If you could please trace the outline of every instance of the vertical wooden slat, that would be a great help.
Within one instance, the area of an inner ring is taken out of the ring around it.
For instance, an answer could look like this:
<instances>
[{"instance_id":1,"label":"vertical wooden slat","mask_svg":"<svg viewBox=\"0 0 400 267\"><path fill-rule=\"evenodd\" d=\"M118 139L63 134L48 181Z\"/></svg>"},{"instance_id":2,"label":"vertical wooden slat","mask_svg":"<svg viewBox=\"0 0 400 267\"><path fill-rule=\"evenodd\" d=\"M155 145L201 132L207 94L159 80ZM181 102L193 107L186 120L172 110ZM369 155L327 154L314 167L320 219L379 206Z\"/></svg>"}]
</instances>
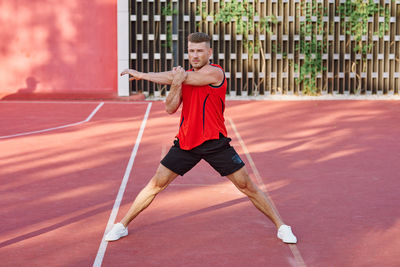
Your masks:
<instances>
[{"instance_id":1,"label":"vertical wooden slat","mask_svg":"<svg viewBox=\"0 0 400 267\"><path fill-rule=\"evenodd\" d=\"M377 90L373 93L381 93L382 89L382 78L383 74L382 69L380 57L380 52L382 48L382 38L377 39L373 40L374 46L374 53L375 53L374 57L376 58L375 67L375 73L377 73L375 80L375 84L374 89ZM374 17L374 24L376 28L376 30L374 34L374 38L378 37L379 33L380 21L379 23L380 13L376 13ZM379 2L378 0L378 7L382 7L381 1L385 1L384 0L380 0Z\"/></svg>"},{"instance_id":2,"label":"vertical wooden slat","mask_svg":"<svg viewBox=\"0 0 400 267\"><path fill-rule=\"evenodd\" d=\"M325 49L324 54L328 54L329 52L328 47L329 43L328 39L329 29L329 25L328 21L325 21L325 18L328 17L329 13L328 8L328 2L329 1L325 0L321 3L322 8L327 7L324 11L323 17L324 21L323 29L324 33L322 36ZM322 67L326 70L322 70L321 89L321 93L324 94L328 93L328 81L327 77L328 69L328 58L323 59Z\"/></svg>"},{"instance_id":3,"label":"vertical wooden slat","mask_svg":"<svg viewBox=\"0 0 400 267\"><path fill-rule=\"evenodd\" d=\"M396 7L396 19L397 17L396 26L396 37L398 37L398 39L395 44L396 49L395 50L396 55L395 53L396 62L395 67L396 65L395 71L398 75L396 79L395 80L395 93L399 94L400 92L400 4L397 4Z\"/></svg>"},{"instance_id":4,"label":"vertical wooden slat","mask_svg":"<svg viewBox=\"0 0 400 267\"><path fill-rule=\"evenodd\" d=\"M131 25L130 29L130 33L131 37L129 38L130 40L130 51L129 51L131 55L137 53L136 46L136 27L137 23L136 22L132 20L132 16L136 16L135 14L137 13L135 0L131 0L130 3L130 10L131 14L130 19L130 25ZM130 65L129 63L130 68L137 69L137 60L131 56L130 57ZM130 85L130 90L133 91L138 92L137 83L135 82L131 82Z\"/></svg>"},{"instance_id":5,"label":"vertical wooden slat","mask_svg":"<svg viewBox=\"0 0 400 267\"><path fill-rule=\"evenodd\" d=\"M377 80L378 79L373 76L378 70L377 69L377 64L378 62L376 49L377 51L377 47L375 44L372 50L372 60L370 60L370 71L368 74L369 77L371 77L371 91L374 95L376 93L378 82L377 84ZM371 25L370 37L369 42L373 44L375 43L374 38L375 32L376 32L378 28L376 24L377 19L377 15L375 13L372 19L372 22L368 23Z\"/></svg>"},{"instance_id":6,"label":"vertical wooden slat","mask_svg":"<svg viewBox=\"0 0 400 267\"><path fill-rule=\"evenodd\" d=\"M258 82L258 94L264 95L263 94L265 93L266 83L267 78L266 77L266 73L265 69L266 69L265 55L266 51L265 46L266 42L265 40L266 34L265 30L262 30L260 35L259 38L261 38L261 35L263 36L263 40L260 39L259 45L260 45L259 60L259 64L260 68L258 72L259 81ZM259 9L258 11L260 15L260 19L266 17L266 3L264 2L260 2L259 5Z\"/></svg>"},{"instance_id":7,"label":"vertical wooden slat","mask_svg":"<svg viewBox=\"0 0 400 267\"><path fill-rule=\"evenodd\" d=\"M260 78L259 73L261 69L260 60L260 49L261 51L260 42L260 35L264 34L261 30L260 25L260 6L261 8L260 2L256 2L254 6L254 18L255 22L254 29L255 34L254 39L254 43L257 48L254 52L251 59L252 65L253 78L253 82L252 95L256 96L259 95L260 85Z\"/></svg>"},{"instance_id":8,"label":"vertical wooden slat","mask_svg":"<svg viewBox=\"0 0 400 267\"><path fill-rule=\"evenodd\" d=\"M289 26L289 30L288 35L289 33L288 54L289 75L288 77L289 79L289 86L288 93L293 94L295 89L294 68L294 59L295 49L294 40L295 28L295 24L294 20L288 18L294 18L295 16L295 5L294 1L289 1L289 12L287 20Z\"/></svg>"},{"instance_id":9,"label":"vertical wooden slat","mask_svg":"<svg viewBox=\"0 0 400 267\"><path fill-rule=\"evenodd\" d=\"M247 60L242 56L247 53L247 49L249 42L243 38L241 39L243 40L237 40L237 50L236 54L237 58L238 69L240 69L241 76L240 80L240 84L242 89L242 95L248 95L249 90L248 87L248 81L247 77L248 67ZM248 21L248 17L243 18L243 19L247 18ZM249 36L250 38L250 33Z\"/></svg>"},{"instance_id":10,"label":"vertical wooden slat","mask_svg":"<svg viewBox=\"0 0 400 267\"><path fill-rule=\"evenodd\" d=\"M278 94L282 94L283 90L282 79L282 69L283 71L282 62L282 48L283 50L282 43L282 27L281 29L282 22L280 21L276 24L274 24L274 29L275 27L273 38L274 38L275 52L274 51L275 57L275 61L274 59L275 65L275 71L274 69L275 75L275 82L274 86L275 88L275 92ZM274 13L279 21L282 16L282 11L279 6L279 1L277 1L273 3L273 11L272 9L273 15Z\"/></svg>"},{"instance_id":11,"label":"vertical wooden slat","mask_svg":"<svg viewBox=\"0 0 400 267\"><path fill-rule=\"evenodd\" d=\"M273 69L272 70L271 55L271 39L270 34L266 34L266 46L265 50L266 56L266 71L265 75L266 79L266 89L267 93L271 94L272 92L272 82L271 73ZM266 15L269 16L271 15L272 4L271 1L267 1L266 6ZM268 54L268 58L267 56Z\"/></svg>"},{"instance_id":12,"label":"vertical wooden slat","mask_svg":"<svg viewBox=\"0 0 400 267\"><path fill-rule=\"evenodd\" d=\"M344 82L344 77L342 76L345 70L344 71L344 67L345 61L344 63L345 44L342 38L344 30L343 28L344 20L341 15L340 10L337 11L337 15L339 18L339 22L337 23L337 27L338 29L336 39L338 44L338 48L337 53L339 54L339 58L337 61L338 66L337 70L338 84L339 93L341 94L345 93L346 89L346 85Z\"/></svg>"},{"instance_id":13,"label":"vertical wooden slat","mask_svg":"<svg viewBox=\"0 0 400 267\"><path fill-rule=\"evenodd\" d=\"M277 43L276 39L277 35L277 29L276 25L272 25L272 32L273 32L270 39L270 50L271 58L270 62L271 66L270 78L271 84L270 83L271 93L276 94L277 90L277 80L276 76L277 70ZM269 10L269 14L272 15L272 14L277 15L276 10L276 1L271 1L271 4Z\"/></svg>"},{"instance_id":14,"label":"vertical wooden slat","mask_svg":"<svg viewBox=\"0 0 400 267\"><path fill-rule=\"evenodd\" d=\"M393 80L394 74L394 61L390 58L394 53L394 49L393 43L394 45L395 28L392 21L391 20L389 30L390 40L388 44L387 52L389 56L384 60L387 62L388 73L389 71L388 87L389 93L392 94L394 93L394 78ZM396 18L395 7L395 2L391 2L389 5L390 14L391 18Z\"/></svg>"},{"instance_id":15,"label":"vertical wooden slat","mask_svg":"<svg viewBox=\"0 0 400 267\"><path fill-rule=\"evenodd\" d=\"M136 1L137 14L141 14L136 16L137 27L137 33L136 37L137 43L136 42L137 48L137 67L139 71L143 71L143 58L142 60L143 48L142 50L143 41L138 39L143 35L142 22L142 15L141 17L142 12L141 1ZM141 88L148 88L146 87L145 86L144 81L140 80L142 81L137 82L137 86Z\"/></svg>"},{"instance_id":16,"label":"vertical wooden slat","mask_svg":"<svg viewBox=\"0 0 400 267\"><path fill-rule=\"evenodd\" d=\"M336 21L339 16L340 19L340 15L339 12L336 7L337 7L335 3L334 10L334 38L335 42L333 52L333 84L334 92L339 93L341 93L340 89L339 76L339 64L338 55L340 55L340 44L338 40L339 40L340 30L339 28L340 22Z\"/></svg>"},{"instance_id":17,"label":"vertical wooden slat","mask_svg":"<svg viewBox=\"0 0 400 267\"><path fill-rule=\"evenodd\" d=\"M280 8L282 10L281 17L282 15L282 20L280 25L282 34L282 39L281 43L282 49L281 48L282 54L282 73L286 73L284 78L282 74L282 92L283 94L287 94L289 86L288 81L288 71L289 73L288 66L287 58L288 50L288 39L286 40L283 39L283 36L289 36L288 30L287 21L289 6L287 2L284 2Z\"/></svg>"},{"instance_id":18,"label":"vertical wooden slat","mask_svg":"<svg viewBox=\"0 0 400 267\"><path fill-rule=\"evenodd\" d=\"M294 1L296 2L295 7L295 13L294 17L295 25L294 45L295 49L294 58L294 64L297 65L301 64L300 57L300 52L298 48L300 44L300 17L302 14L302 6L300 1ZM295 94L299 93L301 89L301 85L300 84L296 82L295 84L295 88L294 92ZM294 76L295 80L299 77L300 71L298 68Z\"/></svg>"},{"instance_id":19,"label":"vertical wooden slat","mask_svg":"<svg viewBox=\"0 0 400 267\"><path fill-rule=\"evenodd\" d=\"M343 63L342 72L343 70L342 82L343 90L346 94L350 94L351 93L350 80L350 59L347 58L347 55L351 53L350 50L351 47L350 42L350 36L345 32L348 28L346 21L348 17L347 17L346 13L342 16L345 17L341 19L341 29L342 29L341 33L342 39L344 36L344 40L342 41L343 49L343 53L341 56L341 62Z\"/></svg>"},{"instance_id":20,"label":"vertical wooden slat","mask_svg":"<svg viewBox=\"0 0 400 267\"><path fill-rule=\"evenodd\" d=\"M154 30L153 29L154 35L154 42L153 46L154 52L154 58L155 58L153 62L154 66L154 71L156 72L160 72L162 67L161 58L161 50L160 46L161 46L160 36L161 18L161 5L159 1L154 1L154 7L151 13L152 19L154 22L153 26ZM163 86L159 85L156 85L157 90L161 91L162 90ZM164 89L164 94L166 93Z\"/></svg>"},{"instance_id":21,"label":"vertical wooden slat","mask_svg":"<svg viewBox=\"0 0 400 267\"><path fill-rule=\"evenodd\" d=\"M328 86L327 92L331 95L334 91L334 78L333 80L334 74L334 62L333 58L334 48L334 41L329 38L334 35L334 28L332 22L334 19L334 3L330 3L330 1L327 1L328 9L328 23L327 40L328 45L327 50L328 55L327 72L327 88Z\"/></svg>"},{"instance_id":22,"label":"vertical wooden slat","mask_svg":"<svg viewBox=\"0 0 400 267\"><path fill-rule=\"evenodd\" d=\"M175 29L175 33L177 37L176 44L176 51L173 52L178 54L177 55L177 62L175 62L175 66L184 66L184 53L185 49L184 42L185 38L183 35L183 31L182 27L184 24L183 17L184 19L184 11L183 9L184 1L179 1L174 3L176 10L177 14L175 15L176 23Z\"/></svg>"},{"instance_id":23,"label":"vertical wooden slat","mask_svg":"<svg viewBox=\"0 0 400 267\"><path fill-rule=\"evenodd\" d=\"M191 32L190 27L190 21L193 19L191 15L190 3L189 0L185 0L184 3L184 15L187 16L188 19L185 21L184 22L182 34L183 36L183 48L184 54L188 52L187 49L187 37L190 33ZM188 59L186 58L185 57L184 63L184 67L186 70L189 69Z\"/></svg>"},{"instance_id":24,"label":"vertical wooden slat","mask_svg":"<svg viewBox=\"0 0 400 267\"><path fill-rule=\"evenodd\" d=\"M233 60L235 68L234 70L235 76L234 78L236 82L235 83L235 87L238 93L238 95L242 95L243 91L242 90L242 80L241 76L242 72L242 65L240 61L239 53L241 53L242 46L242 42L237 40L237 35L233 33L235 33L236 26L236 22L234 20L231 24L231 32L230 36L231 40L231 44L234 44L231 48L231 59L233 55L236 58Z\"/></svg>"}]
</instances>

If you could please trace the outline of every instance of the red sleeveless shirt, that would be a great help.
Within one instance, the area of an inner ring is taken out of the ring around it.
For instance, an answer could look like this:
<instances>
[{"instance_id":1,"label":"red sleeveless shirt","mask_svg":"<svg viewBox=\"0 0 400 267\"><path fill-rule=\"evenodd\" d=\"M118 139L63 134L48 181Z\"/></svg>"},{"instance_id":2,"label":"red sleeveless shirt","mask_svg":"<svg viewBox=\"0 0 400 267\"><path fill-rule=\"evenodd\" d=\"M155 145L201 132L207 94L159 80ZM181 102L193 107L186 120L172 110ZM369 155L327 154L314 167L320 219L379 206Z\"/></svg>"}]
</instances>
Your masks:
<instances>
[{"instance_id":1,"label":"red sleeveless shirt","mask_svg":"<svg viewBox=\"0 0 400 267\"><path fill-rule=\"evenodd\" d=\"M219 139L219 135L221 132L226 138L227 134L224 122L225 98L227 83L225 74L221 84L217 86L210 85L200 86L195 86L182 84L182 98L183 106L181 114L181 118L179 131L176 137L179 139L180 149L189 150L200 145L204 142L211 139ZM214 64L210 64L211 66L220 68L223 71L221 66Z\"/></svg>"}]
</instances>

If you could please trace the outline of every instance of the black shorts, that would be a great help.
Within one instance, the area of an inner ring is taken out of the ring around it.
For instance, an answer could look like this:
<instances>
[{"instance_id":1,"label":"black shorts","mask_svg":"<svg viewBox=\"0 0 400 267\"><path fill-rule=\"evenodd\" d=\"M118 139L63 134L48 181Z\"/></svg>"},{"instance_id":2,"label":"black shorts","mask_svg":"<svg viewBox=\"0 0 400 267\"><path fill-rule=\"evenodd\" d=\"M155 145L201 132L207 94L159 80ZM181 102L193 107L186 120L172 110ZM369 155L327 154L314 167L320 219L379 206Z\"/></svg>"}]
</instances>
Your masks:
<instances>
[{"instance_id":1,"label":"black shorts","mask_svg":"<svg viewBox=\"0 0 400 267\"><path fill-rule=\"evenodd\" d=\"M161 160L161 164L176 173L182 176L191 169L202 159L206 161L222 176L226 176L240 169L245 165L233 147L229 144L232 139L225 137L221 134L219 139L209 140L198 146L190 150L182 150L179 145L179 140L175 140L173 145L165 157Z\"/></svg>"}]
</instances>

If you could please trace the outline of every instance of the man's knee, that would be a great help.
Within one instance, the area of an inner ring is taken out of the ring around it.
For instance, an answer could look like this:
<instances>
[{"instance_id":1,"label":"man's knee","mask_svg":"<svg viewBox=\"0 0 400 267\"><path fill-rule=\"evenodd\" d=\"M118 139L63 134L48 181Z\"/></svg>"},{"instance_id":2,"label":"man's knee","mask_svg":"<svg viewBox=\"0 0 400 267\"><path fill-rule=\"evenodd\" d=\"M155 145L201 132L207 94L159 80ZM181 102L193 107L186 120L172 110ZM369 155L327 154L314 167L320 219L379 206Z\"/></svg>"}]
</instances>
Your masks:
<instances>
[{"instance_id":1,"label":"man's knee","mask_svg":"<svg viewBox=\"0 0 400 267\"><path fill-rule=\"evenodd\" d=\"M242 175L230 178L232 181L240 191L247 195L252 195L257 194L257 193L259 189L258 188L253 182L250 178L247 173L243 173Z\"/></svg>"},{"instance_id":2,"label":"man's knee","mask_svg":"<svg viewBox=\"0 0 400 267\"><path fill-rule=\"evenodd\" d=\"M177 176L172 173L167 172L163 169L165 168L159 168L156 172L156 173L153 177L149 183L149 186L151 190L156 192L157 193L161 191L166 188L171 181Z\"/></svg>"},{"instance_id":3,"label":"man's knee","mask_svg":"<svg viewBox=\"0 0 400 267\"><path fill-rule=\"evenodd\" d=\"M253 196L257 194L259 190L257 186L249 179L245 182L245 183L241 190L243 192L247 195L249 196Z\"/></svg>"},{"instance_id":4,"label":"man's knee","mask_svg":"<svg viewBox=\"0 0 400 267\"><path fill-rule=\"evenodd\" d=\"M149 188L152 192L157 193L158 193L164 189L167 185L167 184L164 178L159 176L155 175L150 181L148 185Z\"/></svg>"}]
</instances>

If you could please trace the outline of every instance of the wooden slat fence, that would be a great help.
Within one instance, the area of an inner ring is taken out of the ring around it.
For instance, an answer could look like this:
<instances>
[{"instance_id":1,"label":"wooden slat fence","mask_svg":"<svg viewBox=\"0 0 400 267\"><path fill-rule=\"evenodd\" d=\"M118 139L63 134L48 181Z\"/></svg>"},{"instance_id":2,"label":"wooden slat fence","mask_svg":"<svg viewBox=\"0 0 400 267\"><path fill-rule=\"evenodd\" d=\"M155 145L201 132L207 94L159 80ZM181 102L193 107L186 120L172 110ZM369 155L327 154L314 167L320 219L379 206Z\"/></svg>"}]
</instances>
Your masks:
<instances>
[{"instance_id":1,"label":"wooden slat fence","mask_svg":"<svg viewBox=\"0 0 400 267\"><path fill-rule=\"evenodd\" d=\"M378 10L368 17L365 24L367 32L357 36L351 31L352 9L351 3L356 1L312 0L228 1L202 0L162 1L147 1L131 0L130 4L131 12L131 42L130 61L131 67L140 71L151 72L170 70L173 66L180 65L189 68L186 46L186 38L189 33L199 31L207 32L212 38L213 55L212 62L222 65L226 72L229 84L227 94L234 95L301 94L399 94L400 84L400 1L385 0L363 1ZM226 22L217 21L216 17L229 2L245 8L241 23L248 23L248 30L241 34L237 29L238 21L233 20ZM132 91L141 91L148 95L163 96L169 88L142 81L132 83L131 87ZM303 82L297 82L303 77ZM250 47L254 44L259 47ZM311 86L315 91L310 91Z\"/></svg>"}]
</instances>

